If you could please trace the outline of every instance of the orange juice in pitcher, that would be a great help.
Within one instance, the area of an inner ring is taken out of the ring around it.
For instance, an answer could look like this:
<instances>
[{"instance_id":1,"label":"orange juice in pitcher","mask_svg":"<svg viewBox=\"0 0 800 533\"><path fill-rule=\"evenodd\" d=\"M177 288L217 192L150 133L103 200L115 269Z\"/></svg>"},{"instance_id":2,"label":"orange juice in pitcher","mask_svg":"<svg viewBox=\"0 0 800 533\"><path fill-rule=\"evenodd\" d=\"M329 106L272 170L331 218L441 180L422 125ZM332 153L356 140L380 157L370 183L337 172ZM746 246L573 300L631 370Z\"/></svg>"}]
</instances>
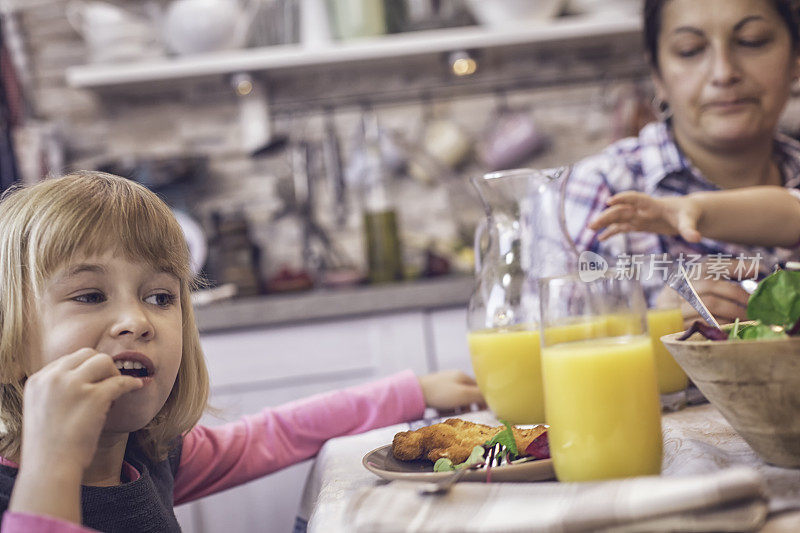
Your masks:
<instances>
[{"instance_id":1,"label":"orange juice in pitcher","mask_svg":"<svg viewBox=\"0 0 800 533\"><path fill-rule=\"evenodd\" d=\"M533 424L545 422L542 386L540 351L540 335L538 329L532 330L487 330L468 333L468 340L473 370L479 387L489 407L498 418L513 424Z\"/></svg>"}]
</instances>

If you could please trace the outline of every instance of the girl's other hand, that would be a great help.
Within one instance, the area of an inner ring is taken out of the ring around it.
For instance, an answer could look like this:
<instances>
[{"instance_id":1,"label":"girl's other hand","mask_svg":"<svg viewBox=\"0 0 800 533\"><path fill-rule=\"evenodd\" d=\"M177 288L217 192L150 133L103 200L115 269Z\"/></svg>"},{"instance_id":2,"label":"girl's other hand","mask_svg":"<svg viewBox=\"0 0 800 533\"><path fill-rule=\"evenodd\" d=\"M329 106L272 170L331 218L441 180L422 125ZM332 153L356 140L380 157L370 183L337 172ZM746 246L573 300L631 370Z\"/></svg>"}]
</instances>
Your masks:
<instances>
[{"instance_id":1,"label":"girl's other hand","mask_svg":"<svg viewBox=\"0 0 800 533\"><path fill-rule=\"evenodd\" d=\"M639 231L658 233L668 235L680 234L683 239L689 242L700 242L701 236L697 229L701 211L691 196L654 198L640 192L628 191L612 196L607 203L608 207L589 223L589 228L595 230L604 229L597 238L602 241L621 233Z\"/></svg>"},{"instance_id":2,"label":"girl's other hand","mask_svg":"<svg viewBox=\"0 0 800 533\"><path fill-rule=\"evenodd\" d=\"M96 450L99 438L112 402L126 393L137 390L143 386L143 382L135 377L121 375L110 356L89 348L85 348L55 360L29 377L25 385L24 394L22 451L23 469L42 467L46 465L73 465L80 469L80 473L90 465Z\"/></svg>"},{"instance_id":3,"label":"girl's other hand","mask_svg":"<svg viewBox=\"0 0 800 533\"><path fill-rule=\"evenodd\" d=\"M419 379L426 405L439 411L452 411L458 408L476 404L481 407L485 407L485 401L479 390L476 382L473 378L458 370L448 370L422 376Z\"/></svg>"}]
</instances>

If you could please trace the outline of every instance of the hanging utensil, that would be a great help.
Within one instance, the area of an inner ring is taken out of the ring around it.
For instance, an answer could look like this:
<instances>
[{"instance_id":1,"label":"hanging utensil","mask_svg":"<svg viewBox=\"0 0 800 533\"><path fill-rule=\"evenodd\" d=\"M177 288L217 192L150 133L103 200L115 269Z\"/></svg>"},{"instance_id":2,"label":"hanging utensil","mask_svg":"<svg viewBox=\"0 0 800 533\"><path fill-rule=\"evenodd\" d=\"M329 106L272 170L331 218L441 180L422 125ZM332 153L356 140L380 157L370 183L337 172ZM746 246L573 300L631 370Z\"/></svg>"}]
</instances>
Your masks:
<instances>
[{"instance_id":1,"label":"hanging utensil","mask_svg":"<svg viewBox=\"0 0 800 533\"><path fill-rule=\"evenodd\" d=\"M311 145L305 141L301 141L292 144L291 150L295 208L295 213L299 218L302 225L302 257L304 268L317 280L324 272L345 267L352 263L342 251L338 248L325 229L317 222L314 207L314 201L315 173L318 168Z\"/></svg>"},{"instance_id":2,"label":"hanging utensil","mask_svg":"<svg viewBox=\"0 0 800 533\"><path fill-rule=\"evenodd\" d=\"M340 228L345 225L347 218L347 210L346 187L341 154L339 142L336 130L332 108L327 108L325 114L324 136L322 148L325 168L327 176L333 186L335 203L334 208L336 225Z\"/></svg>"}]
</instances>

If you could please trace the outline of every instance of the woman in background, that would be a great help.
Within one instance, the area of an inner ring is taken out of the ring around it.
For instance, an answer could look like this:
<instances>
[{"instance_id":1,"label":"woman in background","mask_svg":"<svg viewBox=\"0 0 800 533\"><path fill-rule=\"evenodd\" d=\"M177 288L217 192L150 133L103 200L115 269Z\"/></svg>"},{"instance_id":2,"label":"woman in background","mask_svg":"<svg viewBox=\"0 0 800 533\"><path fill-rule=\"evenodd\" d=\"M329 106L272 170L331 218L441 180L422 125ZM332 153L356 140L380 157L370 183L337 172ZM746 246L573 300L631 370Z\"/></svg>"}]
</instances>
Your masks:
<instances>
[{"instance_id":1,"label":"woman in background","mask_svg":"<svg viewBox=\"0 0 800 533\"><path fill-rule=\"evenodd\" d=\"M740 257L759 257L762 273L791 257L792 250L728 244L706 239L691 243L679 235L629 234L601 240L590 223L606 208L609 198L623 191L637 191L656 197L681 196L696 192L769 185L790 188L800 188L800 143L777 133L778 121L790 96L790 88L800 75L798 20L792 0L644 0L644 39L661 119L644 127L637 137L620 140L603 151L576 164L566 185L565 208L569 230L580 251L589 250L603 255L612 263L618 259L629 262L634 254L641 254L645 269L650 257L668 254L673 261L700 256L714 256L732 275ZM740 285L718 277L695 281L695 286L712 313L722 322L744 317L748 294ZM650 300L658 300L664 277L654 274L641 276ZM691 321L695 312L686 306L684 318Z\"/></svg>"}]
</instances>

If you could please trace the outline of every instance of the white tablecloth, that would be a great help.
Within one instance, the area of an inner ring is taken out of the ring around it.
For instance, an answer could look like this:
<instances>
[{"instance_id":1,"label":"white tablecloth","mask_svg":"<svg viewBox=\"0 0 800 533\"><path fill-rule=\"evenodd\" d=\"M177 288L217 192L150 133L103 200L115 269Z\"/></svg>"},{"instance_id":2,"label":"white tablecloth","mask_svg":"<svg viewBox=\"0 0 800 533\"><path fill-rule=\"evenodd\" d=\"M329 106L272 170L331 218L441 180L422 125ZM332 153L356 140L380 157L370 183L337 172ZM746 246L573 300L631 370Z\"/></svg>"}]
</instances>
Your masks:
<instances>
[{"instance_id":1,"label":"white tablecloth","mask_svg":"<svg viewBox=\"0 0 800 533\"><path fill-rule=\"evenodd\" d=\"M800 531L800 513L791 510L800 508L800 470L778 468L764 463L738 435L713 406L706 404L663 415L662 421L664 440L664 458L662 476L675 477L712 473L738 466L750 467L758 473L765 483L769 502L769 519L762 531ZM426 425L432 421L420 421L378 429L359 435L333 439L325 444L318 456L306 482L298 520L301 529L306 520L309 532L353 532L352 524L344 514L352 497L366 488L381 486L386 483L364 468L361 463L363 456L371 450L391 442L397 432ZM495 424L495 420L488 411L458 415L474 421Z\"/></svg>"}]
</instances>

